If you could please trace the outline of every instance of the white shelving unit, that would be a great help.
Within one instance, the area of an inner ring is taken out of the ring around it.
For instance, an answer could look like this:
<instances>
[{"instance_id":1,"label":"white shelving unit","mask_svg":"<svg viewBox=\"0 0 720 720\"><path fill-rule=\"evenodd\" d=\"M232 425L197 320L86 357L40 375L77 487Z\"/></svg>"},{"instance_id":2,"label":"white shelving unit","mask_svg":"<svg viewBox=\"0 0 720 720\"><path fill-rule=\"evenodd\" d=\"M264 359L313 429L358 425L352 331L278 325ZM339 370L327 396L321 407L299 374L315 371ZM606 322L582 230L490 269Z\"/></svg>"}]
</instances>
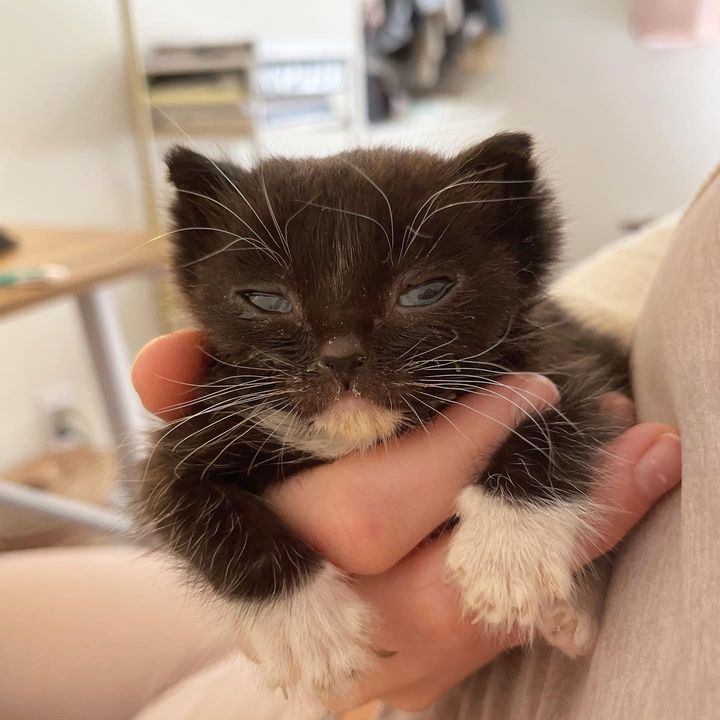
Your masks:
<instances>
[{"instance_id":1,"label":"white shelving unit","mask_svg":"<svg viewBox=\"0 0 720 720\"><path fill-rule=\"evenodd\" d=\"M310 19L292 35L274 36L275 18L264 8L233 5L214 0L216 6L223 6L236 24L232 42L228 30L209 9L201 11L207 28L193 24L189 15L184 18L174 14L159 39L157 27L150 31L139 27L137 12L158 12L165 0L154 0L148 3L119 0L120 4L136 142L149 227L154 230L162 227L162 211L167 199L162 158L170 144L181 142L211 154L229 157L237 162L249 162L269 152L289 154L328 154L356 144L364 132L365 103L364 52L359 0L349 0L340 14L353 22L335 37L326 29L321 36L312 35L318 24ZM149 50L154 46L207 48L208 56L212 56L212 48L245 42L248 50L246 62L224 67L219 52L217 65L196 63L197 71L192 70L192 56L185 74L180 63L175 77L187 80L207 74L228 75L246 73L247 89L247 122L228 122L209 123L199 131L181 122L162 121L163 117L153 106L152 97L157 95L159 73L156 61L146 64ZM337 0L323 0L328 15L338 14ZM293 12L307 14L307 9L296 8ZM199 12L197 8L183 8L184 12ZM313 12L319 13L323 8L313 6ZM148 70L153 87L148 85Z\"/></svg>"},{"instance_id":2,"label":"white shelving unit","mask_svg":"<svg viewBox=\"0 0 720 720\"><path fill-rule=\"evenodd\" d=\"M498 108L479 108L476 100L453 96L416 101L405 116L370 126L366 121L366 89L361 0L344 0L341 8L335 0L317 0L311 8L288 5L280 19L271 7L232 3L227 0L211 0L210 5L224 11L227 22L214 13L189 6L166 20L159 6L169 6L168 0L119 0L123 9L129 75L139 156L151 226L160 226L161 211L168 197L161 157L174 142L185 142L206 153L246 164L268 154L295 156L325 156L353 147L389 144L407 147L424 147L443 152L454 152L501 129L503 116ZM238 42L233 22L239 31L247 31L246 41L253 43L248 71L250 79L250 126L247 132L188 133L189 138L181 132L159 135L154 132L143 63L144 52L155 44L208 44ZM300 106L309 98L320 97L323 91L333 106L333 117L298 117L298 123L273 121L268 106L275 100L288 100ZM327 62L326 71L314 75L315 89L304 87L300 65ZM139 30L132 11L154 12L152 27ZM329 83L340 74L345 76L334 93ZM343 25L336 33L331 25L341 17ZM344 69L331 66L333 62L344 65Z\"/></svg>"}]
</instances>

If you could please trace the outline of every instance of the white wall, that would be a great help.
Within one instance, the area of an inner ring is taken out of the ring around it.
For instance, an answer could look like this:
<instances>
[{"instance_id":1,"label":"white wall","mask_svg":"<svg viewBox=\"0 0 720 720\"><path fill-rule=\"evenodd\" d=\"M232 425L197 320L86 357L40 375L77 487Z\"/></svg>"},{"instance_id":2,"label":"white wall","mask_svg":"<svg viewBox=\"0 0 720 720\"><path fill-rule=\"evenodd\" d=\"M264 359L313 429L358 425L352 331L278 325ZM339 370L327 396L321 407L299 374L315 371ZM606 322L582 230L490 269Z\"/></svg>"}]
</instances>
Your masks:
<instances>
[{"instance_id":1,"label":"white wall","mask_svg":"<svg viewBox=\"0 0 720 720\"><path fill-rule=\"evenodd\" d=\"M578 258L617 236L621 220L664 214L684 204L720 157L720 45L672 50L653 50L642 47L629 35L625 0L506 0L509 30L496 74L480 88L480 97L504 105L508 127L528 130L535 133L568 215L569 256Z\"/></svg>"},{"instance_id":2,"label":"white wall","mask_svg":"<svg viewBox=\"0 0 720 720\"><path fill-rule=\"evenodd\" d=\"M358 0L205 0L201 2L172 0L132 0L138 35L139 44L144 47L160 42L210 41L227 42L249 39L320 39L353 40L357 29L355 21L358 10Z\"/></svg>"},{"instance_id":3,"label":"white wall","mask_svg":"<svg viewBox=\"0 0 720 720\"><path fill-rule=\"evenodd\" d=\"M128 229L139 229L143 224L138 178L135 167L123 72L121 37L115 0L0 0L0 95L3 107L0 117L0 223ZM44 449L41 397L45 388L67 387L74 395L96 441L107 445L109 437L76 311L71 301L62 301L0 319L0 399L0 468ZM147 283L136 280L121 284L116 291L129 345L132 351L159 331L153 290Z\"/></svg>"},{"instance_id":4,"label":"white wall","mask_svg":"<svg viewBox=\"0 0 720 720\"><path fill-rule=\"evenodd\" d=\"M122 61L121 34L115 0L0 0L0 53L4 61L1 74L3 111L0 118L0 217L17 222L140 228L142 224L137 177L134 167Z\"/></svg>"}]
</instances>

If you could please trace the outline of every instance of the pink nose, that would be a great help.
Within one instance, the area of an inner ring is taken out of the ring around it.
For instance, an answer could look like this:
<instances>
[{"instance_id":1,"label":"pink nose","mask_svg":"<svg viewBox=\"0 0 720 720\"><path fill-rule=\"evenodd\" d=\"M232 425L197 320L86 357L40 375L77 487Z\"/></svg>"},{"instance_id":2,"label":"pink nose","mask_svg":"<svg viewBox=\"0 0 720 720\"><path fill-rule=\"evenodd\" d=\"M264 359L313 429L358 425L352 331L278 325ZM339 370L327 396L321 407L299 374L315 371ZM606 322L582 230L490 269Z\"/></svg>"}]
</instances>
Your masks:
<instances>
[{"instance_id":1,"label":"pink nose","mask_svg":"<svg viewBox=\"0 0 720 720\"><path fill-rule=\"evenodd\" d=\"M359 367L363 365L367 359L361 342L356 336L352 335L331 336L322 343L319 349L319 365L327 371L333 372L343 383L348 388Z\"/></svg>"}]
</instances>

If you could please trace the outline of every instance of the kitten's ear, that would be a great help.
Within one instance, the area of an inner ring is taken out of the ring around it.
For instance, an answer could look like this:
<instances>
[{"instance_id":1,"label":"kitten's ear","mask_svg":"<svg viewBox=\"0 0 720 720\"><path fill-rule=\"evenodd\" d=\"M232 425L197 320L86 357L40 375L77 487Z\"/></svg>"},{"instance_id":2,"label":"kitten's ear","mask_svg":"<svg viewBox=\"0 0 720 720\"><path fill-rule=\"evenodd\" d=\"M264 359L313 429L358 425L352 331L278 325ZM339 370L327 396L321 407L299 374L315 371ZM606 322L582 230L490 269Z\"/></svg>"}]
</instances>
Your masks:
<instances>
[{"instance_id":1,"label":"kitten's ear","mask_svg":"<svg viewBox=\"0 0 720 720\"><path fill-rule=\"evenodd\" d=\"M484 207L493 219L484 225L483 231L495 242L505 245L520 263L519 275L528 288L539 288L557 256L561 244L560 219L551 193L539 176L538 167L533 155L533 140L530 135L522 133L500 133L459 154L454 160L459 181L478 181L468 187L479 197L490 202Z\"/></svg>"},{"instance_id":2,"label":"kitten's ear","mask_svg":"<svg viewBox=\"0 0 720 720\"><path fill-rule=\"evenodd\" d=\"M173 145L165 156L165 161L168 172L168 179L178 189L203 192L214 187L222 176L219 170L209 158L184 146Z\"/></svg>"},{"instance_id":3,"label":"kitten's ear","mask_svg":"<svg viewBox=\"0 0 720 720\"><path fill-rule=\"evenodd\" d=\"M182 146L175 145L168 152L165 157L169 180L177 190L176 199L171 208L172 214L177 226L206 225L221 213L221 196L232 189L232 169L224 164L218 164L201 154Z\"/></svg>"},{"instance_id":4,"label":"kitten's ear","mask_svg":"<svg viewBox=\"0 0 720 720\"><path fill-rule=\"evenodd\" d=\"M488 180L496 181L508 181L507 188L499 188L504 194L513 195L527 192L537 178L537 166L533 157L533 139L529 134L505 132L495 135L459 154L455 161L460 175L479 175Z\"/></svg>"}]
</instances>

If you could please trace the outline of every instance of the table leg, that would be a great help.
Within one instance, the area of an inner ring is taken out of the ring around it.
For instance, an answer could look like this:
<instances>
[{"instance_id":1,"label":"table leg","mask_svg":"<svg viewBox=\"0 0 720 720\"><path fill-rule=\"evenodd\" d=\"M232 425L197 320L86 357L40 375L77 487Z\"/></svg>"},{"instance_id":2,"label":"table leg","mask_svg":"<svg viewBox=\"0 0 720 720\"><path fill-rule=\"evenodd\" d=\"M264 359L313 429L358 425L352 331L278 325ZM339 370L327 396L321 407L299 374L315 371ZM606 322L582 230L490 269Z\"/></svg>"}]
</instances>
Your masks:
<instances>
[{"instance_id":1,"label":"table leg","mask_svg":"<svg viewBox=\"0 0 720 720\"><path fill-rule=\"evenodd\" d=\"M102 532L118 535L124 538L130 533L131 528L130 521L125 517L106 508L28 487L13 482L3 481L0 476L0 505L8 505L14 508L48 516Z\"/></svg>"},{"instance_id":2,"label":"table leg","mask_svg":"<svg viewBox=\"0 0 720 720\"><path fill-rule=\"evenodd\" d=\"M98 286L77 297L80 313L113 435L117 455L122 475L131 472L137 461L147 426L140 403L131 385L130 376L130 363L111 291L104 287Z\"/></svg>"},{"instance_id":3,"label":"table leg","mask_svg":"<svg viewBox=\"0 0 720 720\"><path fill-rule=\"evenodd\" d=\"M141 406L130 383L130 364L111 293L107 288L96 287L76 298L112 432L121 477L133 477L142 446L146 427ZM104 508L5 482L0 477L0 504L8 504L14 507L52 516L102 531L123 535L129 531L129 521L121 515Z\"/></svg>"}]
</instances>

